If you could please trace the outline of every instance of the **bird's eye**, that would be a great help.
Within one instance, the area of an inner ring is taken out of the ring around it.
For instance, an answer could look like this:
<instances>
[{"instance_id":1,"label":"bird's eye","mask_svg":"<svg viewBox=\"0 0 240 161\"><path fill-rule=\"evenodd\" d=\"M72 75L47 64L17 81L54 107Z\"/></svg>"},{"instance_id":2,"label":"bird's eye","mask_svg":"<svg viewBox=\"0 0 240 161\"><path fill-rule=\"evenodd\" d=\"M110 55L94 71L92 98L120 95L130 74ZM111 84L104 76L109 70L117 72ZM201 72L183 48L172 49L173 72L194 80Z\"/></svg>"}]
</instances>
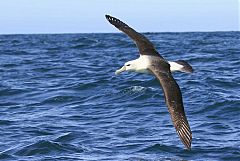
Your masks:
<instances>
[{"instance_id":1,"label":"bird's eye","mask_svg":"<svg viewBox=\"0 0 240 161\"><path fill-rule=\"evenodd\" d=\"M130 66L130 64L125 65L128 66Z\"/></svg>"}]
</instances>

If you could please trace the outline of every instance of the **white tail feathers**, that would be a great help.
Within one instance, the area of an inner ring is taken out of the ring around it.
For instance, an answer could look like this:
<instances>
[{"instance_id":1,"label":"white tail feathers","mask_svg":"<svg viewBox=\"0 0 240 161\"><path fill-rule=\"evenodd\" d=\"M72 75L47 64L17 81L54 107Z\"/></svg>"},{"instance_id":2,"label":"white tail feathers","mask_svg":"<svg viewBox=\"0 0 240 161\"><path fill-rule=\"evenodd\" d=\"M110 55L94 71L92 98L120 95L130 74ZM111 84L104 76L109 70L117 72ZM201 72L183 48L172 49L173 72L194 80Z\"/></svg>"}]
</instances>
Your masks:
<instances>
[{"instance_id":1,"label":"white tail feathers","mask_svg":"<svg viewBox=\"0 0 240 161\"><path fill-rule=\"evenodd\" d=\"M184 72L187 73L192 73L193 71L193 69L191 65L185 61L183 60L176 60L178 61L170 62L169 60L170 68L171 72L178 71Z\"/></svg>"}]
</instances>

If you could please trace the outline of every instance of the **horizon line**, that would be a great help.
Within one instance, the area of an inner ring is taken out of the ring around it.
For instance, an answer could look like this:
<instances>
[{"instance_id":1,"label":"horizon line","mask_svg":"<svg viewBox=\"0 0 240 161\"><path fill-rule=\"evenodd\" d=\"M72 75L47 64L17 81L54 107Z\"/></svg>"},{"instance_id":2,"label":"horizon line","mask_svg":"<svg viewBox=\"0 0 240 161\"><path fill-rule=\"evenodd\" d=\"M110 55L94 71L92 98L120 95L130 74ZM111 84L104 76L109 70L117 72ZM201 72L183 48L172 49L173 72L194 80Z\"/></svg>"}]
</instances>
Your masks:
<instances>
[{"instance_id":1,"label":"horizon line","mask_svg":"<svg viewBox=\"0 0 240 161\"><path fill-rule=\"evenodd\" d=\"M51 32L47 33L49 32L31 33L0 33L0 36L9 35L53 35L70 34L125 34L120 31L118 32L57 32L55 33ZM147 34L150 33L205 33L210 32L208 33L221 32L240 32L239 30L219 30L215 31L156 31L148 32L150 31L138 32L141 33Z\"/></svg>"}]
</instances>

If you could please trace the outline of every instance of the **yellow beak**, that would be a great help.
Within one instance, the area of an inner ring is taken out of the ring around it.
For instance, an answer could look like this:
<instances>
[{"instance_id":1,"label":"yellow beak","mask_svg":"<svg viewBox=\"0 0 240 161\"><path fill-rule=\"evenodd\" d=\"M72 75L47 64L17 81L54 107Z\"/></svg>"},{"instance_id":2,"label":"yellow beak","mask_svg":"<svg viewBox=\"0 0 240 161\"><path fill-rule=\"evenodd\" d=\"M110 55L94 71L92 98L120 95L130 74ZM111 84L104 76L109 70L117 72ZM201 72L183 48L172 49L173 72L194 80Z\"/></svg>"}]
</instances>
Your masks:
<instances>
[{"instance_id":1,"label":"yellow beak","mask_svg":"<svg viewBox=\"0 0 240 161\"><path fill-rule=\"evenodd\" d=\"M120 74L120 73L125 71L126 70L126 66L123 66L123 67L115 71L116 76L117 75Z\"/></svg>"}]
</instances>

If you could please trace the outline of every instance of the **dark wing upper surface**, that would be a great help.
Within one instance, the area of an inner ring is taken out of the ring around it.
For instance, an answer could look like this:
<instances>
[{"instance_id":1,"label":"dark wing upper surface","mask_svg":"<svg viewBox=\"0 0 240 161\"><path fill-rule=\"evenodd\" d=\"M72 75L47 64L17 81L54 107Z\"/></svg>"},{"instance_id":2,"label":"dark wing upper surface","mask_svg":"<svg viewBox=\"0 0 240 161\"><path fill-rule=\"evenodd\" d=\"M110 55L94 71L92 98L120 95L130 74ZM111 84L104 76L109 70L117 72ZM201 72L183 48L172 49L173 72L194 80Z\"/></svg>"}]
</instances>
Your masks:
<instances>
[{"instance_id":1,"label":"dark wing upper surface","mask_svg":"<svg viewBox=\"0 0 240 161\"><path fill-rule=\"evenodd\" d=\"M132 39L133 39L137 46L141 55L148 55L157 56L163 59L163 58L156 50L151 42L143 35L137 32L126 24L118 19L108 15L106 15L107 20L113 25L120 30L126 34Z\"/></svg>"},{"instance_id":2,"label":"dark wing upper surface","mask_svg":"<svg viewBox=\"0 0 240 161\"><path fill-rule=\"evenodd\" d=\"M192 135L191 132L184 110L181 91L178 85L172 76L170 70L170 65L162 60L160 58L159 60L155 60L149 68L149 69L157 78L160 82L162 88L164 92L165 100L166 104L167 104L170 115L175 128L181 140L185 146L189 149L191 148Z\"/></svg>"}]
</instances>

